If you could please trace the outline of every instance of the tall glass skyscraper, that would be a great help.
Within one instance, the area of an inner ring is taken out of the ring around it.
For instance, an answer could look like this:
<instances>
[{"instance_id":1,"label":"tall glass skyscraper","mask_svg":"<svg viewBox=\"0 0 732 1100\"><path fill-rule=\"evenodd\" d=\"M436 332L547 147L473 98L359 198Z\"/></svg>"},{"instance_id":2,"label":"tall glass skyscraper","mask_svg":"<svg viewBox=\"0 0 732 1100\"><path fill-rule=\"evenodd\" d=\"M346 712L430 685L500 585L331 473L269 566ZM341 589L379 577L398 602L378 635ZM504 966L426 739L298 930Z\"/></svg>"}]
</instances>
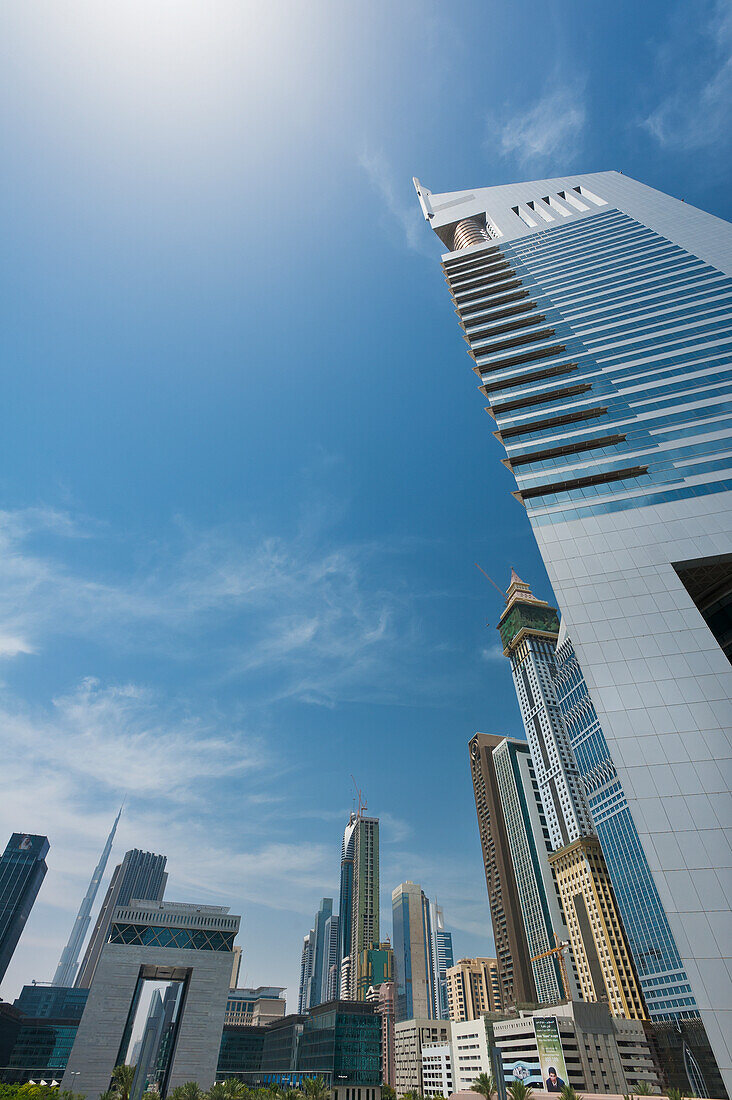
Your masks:
<instances>
[{"instance_id":1,"label":"tall glass skyscraper","mask_svg":"<svg viewBox=\"0 0 732 1100\"><path fill-rule=\"evenodd\" d=\"M732 325L732 229L729 224L614 171L434 195L415 181L424 215L447 248L443 266L491 416L544 559L655 883L721 1069L732 1092L732 975L730 971L732 848L729 841L732 746L730 742L732 563L732 450L730 436Z\"/></svg>"},{"instance_id":2,"label":"tall glass skyscraper","mask_svg":"<svg viewBox=\"0 0 732 1100\"><path fill-rule=\"evenodd\" d=\"M698 1017L698 1010L631 814L573 647L565 629L559 627L554 680L560 707L568 730L575 759L586 790L597 834L600 840L649 1013L651 1019L680 1019Z\"/></svg>"},{"instance_id":3,"label":"tall glass skyscraper","mask_svg":"<svg viewBox=\"0 0 732 1100\"><path fill-rule=\"evenodd\" d=\"M394 979L396 987L395 1008L395 1019L397 1023L413 1018L426 1019L439 1018L437 1013L432 960L433 936L431 921L430 903L419 884L404 881L392 892Z\"/></svg>"},{"instance_id":4,"label":"tall glass skyscraper","mask_svg":"<svg viewBox=\"0 0 732 1100\"><path fill-rule=\"evenodd\" d=\"M323 898L314 920L314 926L304 940L301 961L301 974L298 1001L300 1014L321 1003L323 999L324 979L327 992L327 980L330 963L329 959L333 902L333 898Z\"/></svg>"},{"instance_id":5,"label":"tall glass skyscraper","mask_svg":"<svg viewBox=\"0 0 732 1100\"><path fill-rule=\"evenodd\" d=\"M339 924L338 928L339 944L338 970L337 974L338 994L342 999L350 999L350 971L347 963L348 983L341 982L341 973L344 961L350 959L352 918L355 835L357 816L353 811L345 828L342 843L339 900Z\"/></svg>"},{"instance_id":6,"label":"tall glass skyscraper","mask_svg":"<svg viewBox=\"0 0 732 1100\"><path fill-rule=\"evenodd\" d=\"M435 994L435 1014L438 1019L449 1019L449 1009L447 995L447 970L454 965L454 959L452 939L452 933L445 928L444 921L444 915L442 907L433 902L430 906L430 916L432 935L432 959L433 983Z\"/></svg>"},{"instance_id":7,"label":"tall glass skyscraper","mask_svg":"<svg viewBox=\"0 0 732 1100\"><path fill-rule=\"evenodd\" d=\"M106 943L115 907L129 905L133 900L162 902L167 879L165 868L168 857L134 849L126 853L121 863L115 868L103 903L85 953L75 984L78 988L90 988L104 944Z\"/></svg>"},{"instance_id":8,"label":"tall glass skyscraper","mask_svg":"<svg viewBox=\"0 0 732 1100\"><path fill-rule=\"evenodd\" d=\"M0 982L3 979L46 873L47 867L45 859L50 847L47 837L43 836L13 833L0 860Z\"/></svg>"}]
</instances>

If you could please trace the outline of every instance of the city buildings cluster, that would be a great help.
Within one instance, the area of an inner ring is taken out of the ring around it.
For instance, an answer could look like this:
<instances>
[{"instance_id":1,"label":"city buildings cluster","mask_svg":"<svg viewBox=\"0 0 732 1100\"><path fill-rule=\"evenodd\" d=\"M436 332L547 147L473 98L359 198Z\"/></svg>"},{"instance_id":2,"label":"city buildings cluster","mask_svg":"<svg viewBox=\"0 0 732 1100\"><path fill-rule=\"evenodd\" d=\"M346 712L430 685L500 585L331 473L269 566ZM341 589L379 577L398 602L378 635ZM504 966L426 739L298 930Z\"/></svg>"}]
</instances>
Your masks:
<instances>
[{"instance_id":1,"label":"city buildings cluster","mask_svg":"<svg viewBox=\"0 0 732 1100\"><path fill-rule=\"evenodd\" d=\"M225 908L167 902L166 857L134 849L116 866L90 935L92 912L120 819L115 821L51 984L25 986L13 1006L0 1003L0 1072L5 1080L56 1079L90 1097L107 1090L114 1065L126 1059L138 1066L130 1100L185 1082L235 1077L250 1085L301 1085L306 1076L322 1075L336 1100L379 1100L382 1086L435 1098L470 1089L479 1074L492 1074L500 1099L515 1080L552 1093L567 1084L584 1093L627 1094L673 1087L698 1097L726 1097L732 1089L730 931L730 734L732 583L729 391L732 236L729 225L621 175L606 173L434 195L415 180L423 215L448 250L441 261L477 376L562 611L538 597L513 569L497 625L527 739L476 732L468 748L496 958L456 958L442 910L416 882L402 881L392 892L391 938L383 934L380 910L379 822L360 800L343 829L338 900L324 896L302 946L297 1012L288 1015L281 987L239 988L238 918ZM46 872L47 837L14 833L0 862L0 980L6 969Z\"/></svg>"}]
</instances>

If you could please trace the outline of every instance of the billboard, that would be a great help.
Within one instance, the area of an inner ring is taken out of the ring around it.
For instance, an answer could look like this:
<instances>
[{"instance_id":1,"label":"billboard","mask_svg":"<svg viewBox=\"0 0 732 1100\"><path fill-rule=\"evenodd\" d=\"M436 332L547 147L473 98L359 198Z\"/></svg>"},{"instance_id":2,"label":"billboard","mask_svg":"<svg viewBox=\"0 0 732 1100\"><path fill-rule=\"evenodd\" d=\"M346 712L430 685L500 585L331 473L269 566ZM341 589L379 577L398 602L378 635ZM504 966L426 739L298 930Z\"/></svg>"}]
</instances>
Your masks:
<instances>
[{"instance_id":1,"label":"billboard","mask_svg":"<svg viewBox=\"0 0 732 1100\"><path fill-rule=\"evenodd\" d=\"M532 1086L543 1089L542 1074L541 1067L538 1061L519 1059L512 1062L507 1061L504 1054L504 1077L506 1084L510 1086L515 1081L519 1081L528 1086Z\"/></svg>"},{"instance_id":2,"label":"billboard","mask_svg":"<svg viewBox=\"0 0 732 1100\"><path fill-rule=\"evenodd\" d=\"M563 1086L568 1083L568 1075L559 1033L557 1017L553 1016L534 1016L533 1023L541 1073L542 1087L549 1092L560 1092Z\"/></svg>"}]
</instances>

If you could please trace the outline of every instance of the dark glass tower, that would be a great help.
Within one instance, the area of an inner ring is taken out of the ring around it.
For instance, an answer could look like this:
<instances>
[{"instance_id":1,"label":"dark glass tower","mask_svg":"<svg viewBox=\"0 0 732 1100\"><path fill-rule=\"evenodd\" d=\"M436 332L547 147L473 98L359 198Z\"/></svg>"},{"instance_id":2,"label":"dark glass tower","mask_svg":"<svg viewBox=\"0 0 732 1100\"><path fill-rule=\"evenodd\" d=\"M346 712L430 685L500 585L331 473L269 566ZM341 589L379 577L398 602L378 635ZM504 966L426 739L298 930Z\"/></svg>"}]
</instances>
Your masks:
<instances>
[{"instance_id":1,"label":"dark glass tower","mask_svg":"<svg viewBox=\"0 0 732 1100\"><path fill-rule=\"evenodd\" d=\"M354 835L356 827L356 813L351 813L348 823L344 831L341 859L341 869L339 899L339 952L338 963L339 971L337 975L339 994L341 998L347 999L349 995L348 989L342 988L340 969L344 959L350 956L351 948L352 908L354 859L355 843Z\"/></svg>"},{"instance_id":2,"label":"dark glass tower","mask_svg":"<svg viewBox=\"0 0 732 1100\"><path fill-rule=\"evenodd\" d=\"M121 864L115 868L107 892L84 957L75 985L82 988L90 987L103 946L106 941L115 907L129 905L132 900L153 901L162 901L167 879L165 868L167 857L135 849L126 852Z\"/></svg>"},{"instance_id":3,"label":"dark glass tower","mask_svg":"<svg viewBox=\"0 0 732 1100\"><path fill-rule=\"evenodd\" d=\"M0 860L0 982L4 977L47 870L45 859L50 847L47 837L43 836L13 833Z\"/></svg>"}]
</instances>

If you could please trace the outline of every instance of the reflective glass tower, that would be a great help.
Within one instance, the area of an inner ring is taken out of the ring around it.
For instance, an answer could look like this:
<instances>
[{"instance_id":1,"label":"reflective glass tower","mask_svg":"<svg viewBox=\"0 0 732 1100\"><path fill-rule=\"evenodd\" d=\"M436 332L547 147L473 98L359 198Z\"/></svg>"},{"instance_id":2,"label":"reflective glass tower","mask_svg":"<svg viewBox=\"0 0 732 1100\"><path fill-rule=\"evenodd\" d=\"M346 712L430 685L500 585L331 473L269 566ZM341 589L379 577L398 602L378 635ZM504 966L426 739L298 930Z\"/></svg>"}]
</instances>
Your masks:
<instances>
[{"instance_id":1,"label":"reflective glass tower","mask_svg":"<svg viewBox=\"0 0 732 1100\"><path fill-rule=\"evenodd\" d=\"M584 674L654 880L728 1089L732 1091L732 976L729 957L732 854L730 843L730 610L732 606L732 455L730 421L732 330L732 229L729 224L614 171L433 195L415 181L424 215L447 249L442 262L480 384L516 485L514 494L527 512Z\"/></svg>"},{"instance_id":2,"label":"reflective glass tower","mask_svg":"<svg viewBox=\"0 0 732 1100\"><path fill-rule=\"evenodd\" d=\"M357 817L353 811L345 828L342 843L339 900L339 923L338 927L339 947L338 969L337 973L338 995L343 999L350 999L350 972L348 962L345 969L349 976L347 983L341 980L341 971L345 960L350 960L352 919L355 836Z\"/></svg>"},{"instance_id":3,"label":"reflective glass tower","mask_svg":"<svg viewBox=\"0 0 732 1100\"><path fill-rule=\"evenodd\" d=\"M47 837L13 833L0 860L0 982L3 979L28 918L47 870L45 859L50 847Z\"/></svg>"},{"instance_id":4,"label":"reflective glass tower","mask_svg":"<svg viewBox=\"0 0 732 1100\"><path fill-rule=\"evenodd\" d=\"M559 627L554 683L574 754L587 794L597 834L601 844L651 1020L697 1018L698 1010L633 820L572 644L565 630Z\"/></svg>"},{"instance_id":5,"label":"reflective glass tower","mask_svg":"<svg viewBox=\"0 0 732 1100\"><path fill-rule=\"evenodd\" d=\"M452 933L445 929L443 908L433 902L430 907L430 917L432 932L432 957L433 985L435 993L435 1013L437 1019L449 1019L449 1009L447 997L447 970L454 965Z\"/></svg>"},{"instance_id":6,"label":"reflective glass tower","mask_svg":"<svg viewBox=\"0 0 732 1100\"><path fill-rule=\"evenodd\" d=\"M394 976L396 986L395 1019L397 1023L413 1018L426 1019L439 1018L436 1006L436 991L434 985L433 956L433 933L429 900L419 885L411 882L403 882L392 893Z\"/></svg>"}]
</instances>

